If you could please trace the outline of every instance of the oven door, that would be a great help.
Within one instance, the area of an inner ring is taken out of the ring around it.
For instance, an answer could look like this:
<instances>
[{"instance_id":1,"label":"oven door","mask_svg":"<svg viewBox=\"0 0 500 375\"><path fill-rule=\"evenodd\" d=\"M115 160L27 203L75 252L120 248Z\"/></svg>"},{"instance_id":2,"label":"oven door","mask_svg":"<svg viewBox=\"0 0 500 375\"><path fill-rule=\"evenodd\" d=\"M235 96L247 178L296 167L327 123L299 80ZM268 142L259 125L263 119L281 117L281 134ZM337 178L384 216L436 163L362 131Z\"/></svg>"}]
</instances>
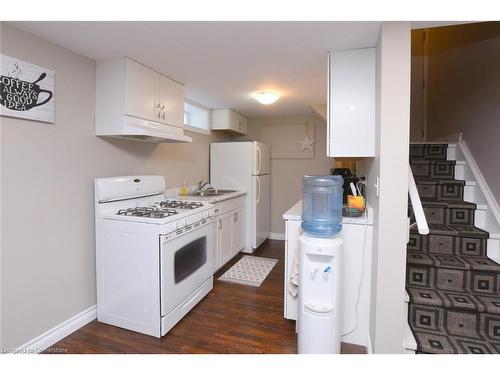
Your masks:
<instances>
[{"instance_id":1,"label":"oven door","mask_svg":"<svg viewBox=\"0 0 500 375\"><path fill-rule=\"evenodd\" d=\"M160 250L161 264L160 274L161 303L161 316L165 316L174 308L198 288L213 275L214 249L213 237L214 233L213 218L209 218L185 228L182 233L176 232L169 234L160 236L160 242L161 246Z\"/></svg>"}]
</instances>

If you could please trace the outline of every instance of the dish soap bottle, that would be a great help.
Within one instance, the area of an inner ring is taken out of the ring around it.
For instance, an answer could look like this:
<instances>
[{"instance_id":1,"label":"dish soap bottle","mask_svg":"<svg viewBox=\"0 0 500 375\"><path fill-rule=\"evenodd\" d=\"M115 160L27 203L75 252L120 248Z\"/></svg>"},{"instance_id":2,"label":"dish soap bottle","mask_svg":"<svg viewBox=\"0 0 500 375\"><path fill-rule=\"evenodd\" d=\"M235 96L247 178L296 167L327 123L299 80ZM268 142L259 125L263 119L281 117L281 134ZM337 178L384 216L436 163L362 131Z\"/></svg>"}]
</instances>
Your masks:
<instances>
[{"instance_id":1,"label":"dish soap bottle","mask_svg":"<svg viewBox=\"0 0 500 375\"><path fill-rule=\"evenodd\" d=\"M182 196L187 196L189 193L189 189L185 181L184 181L180 189L179 195L180 194Z\"/></svg>"}]
</instances>

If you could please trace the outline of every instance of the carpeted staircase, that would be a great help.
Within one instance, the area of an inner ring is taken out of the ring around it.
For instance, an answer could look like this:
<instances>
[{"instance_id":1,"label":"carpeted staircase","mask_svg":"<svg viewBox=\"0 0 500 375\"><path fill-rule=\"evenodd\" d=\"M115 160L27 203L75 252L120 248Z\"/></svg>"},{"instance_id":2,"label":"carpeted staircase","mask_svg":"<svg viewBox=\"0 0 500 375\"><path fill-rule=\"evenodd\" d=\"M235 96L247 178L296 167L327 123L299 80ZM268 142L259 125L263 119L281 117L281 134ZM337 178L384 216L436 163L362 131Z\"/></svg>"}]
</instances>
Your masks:
<instances>
[{"instance_id":1,"label":"carpeted staircase","mask_svg":"<svg viewBox=\"0 0 500 375\"><path fill-rule=\"evenodd\" d=\"M430 231L429 235L420 235L416 227L411 229L410 240L407 246L407 263L406 286L410 299L408 316L409 324L417 343L417 353L500 353L500 265L486 257L488 233L474 226L475 204L463 201L463 194L465 182L454 179L455 161L446 161L447 145L426 144L410 145L410 162ZM410 205L409 210L410 216L414 222L413 214Z\"/></svg>"}]
</instances>

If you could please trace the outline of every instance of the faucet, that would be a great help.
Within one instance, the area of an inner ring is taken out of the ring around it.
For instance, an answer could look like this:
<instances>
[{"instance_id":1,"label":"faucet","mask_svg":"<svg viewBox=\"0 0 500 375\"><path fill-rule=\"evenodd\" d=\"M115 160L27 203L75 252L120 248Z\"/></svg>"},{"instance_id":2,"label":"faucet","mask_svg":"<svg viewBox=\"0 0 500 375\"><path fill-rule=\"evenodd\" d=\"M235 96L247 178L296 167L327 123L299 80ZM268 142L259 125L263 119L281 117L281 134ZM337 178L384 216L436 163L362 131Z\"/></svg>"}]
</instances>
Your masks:
<instances>
[{"instance_id":1,"label":"faucet","mask_svg":"<svg viewBox=\"0 0 500 375\"><path fill-rule=\"evenodd\" d=\"M198 182L198 191L201 191L207 184L208 186L208 181L204 181L202 180Z\"/></svg>"}]
</instances>

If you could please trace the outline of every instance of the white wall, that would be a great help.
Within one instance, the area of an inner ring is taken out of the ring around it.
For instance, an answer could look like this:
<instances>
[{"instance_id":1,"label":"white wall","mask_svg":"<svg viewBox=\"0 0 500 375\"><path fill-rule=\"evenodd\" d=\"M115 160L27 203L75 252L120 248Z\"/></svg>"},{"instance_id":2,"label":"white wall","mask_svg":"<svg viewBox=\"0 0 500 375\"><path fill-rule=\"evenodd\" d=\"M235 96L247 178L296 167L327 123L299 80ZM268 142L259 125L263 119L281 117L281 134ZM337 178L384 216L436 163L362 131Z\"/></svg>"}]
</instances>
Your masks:
<instances>
[{"instance_id":1,"label":"white wall","mask_svg":"<svg viewBox=\"0 0 500 375\"><path fill-rule=\"evenodd\" d=\"M185 181L190 185L208 177L209 141L219 137L188 133L193 139L193 144L155 144L132 141L103 139L94 136L95 62L51 43L2 23L1 28L1 53L15 57L50 69L55 72L55 124L46 124L11 118L1 117L1 206L2 210L1 237L1 330L3 347L12 349L17 347L96 303L95 282L93 178L130 174L158 174L166 176L168 187L178 186Z\"/></svg>"},{"instance_id":2,"label":"white wall","mask_svg":"<svg viewBox=\"0 0 500 375\"><path fill-rule=\"evenodd\" d=\"M404 313L406 255L408 176L409 123L410 111L410 25L406 22L384 22L382 26L377 46L376 111L376 157L359 163L359 169L367 175L368 193L368 200L374 209L374 242L372 267L370 325L370 337L372 349L375 353L401 353L403 349L403 330L407 318ZM380 195L376 196L374 186L379 175L380 179Z\"/></svg>"},{"instance_id":3,"label":"white wall","mask_svg":"<svg viewBox=\"0 0 500 375\"><path fill-rule=\"evenodd\" d=\"M284 234L285 231L284 222L281 215L302 198L302 177L307 174L318 175L330 173L330 168L335 166L334 159L326 157L326 124L314 116L290 116L288 117L278 117L256 118L249 119L248 125L250 138L269 144L283 141L283 139L267 139L263 132L261 132L262 128L266 126L278 126L306 124L315 125L314 157L307 159L289 158L291 159L271 159L271 232Z\"/></svg>"},{"instance_id":4,"label":"white wall","mask_svg":"<svg viewBox=\"0 0 500 375\"><path fill-rule=\"evenodd\" d=\"M500 149L499 145L500 131L500 22L463 25L431 29L427 31L429 48L427 75L427 99L428 103L427 122L429 137L431 139L461 132L468 146L497 201L500 201L500 173L498 173L498 163L500 159Z\"/></svg>"}]
</instances>

